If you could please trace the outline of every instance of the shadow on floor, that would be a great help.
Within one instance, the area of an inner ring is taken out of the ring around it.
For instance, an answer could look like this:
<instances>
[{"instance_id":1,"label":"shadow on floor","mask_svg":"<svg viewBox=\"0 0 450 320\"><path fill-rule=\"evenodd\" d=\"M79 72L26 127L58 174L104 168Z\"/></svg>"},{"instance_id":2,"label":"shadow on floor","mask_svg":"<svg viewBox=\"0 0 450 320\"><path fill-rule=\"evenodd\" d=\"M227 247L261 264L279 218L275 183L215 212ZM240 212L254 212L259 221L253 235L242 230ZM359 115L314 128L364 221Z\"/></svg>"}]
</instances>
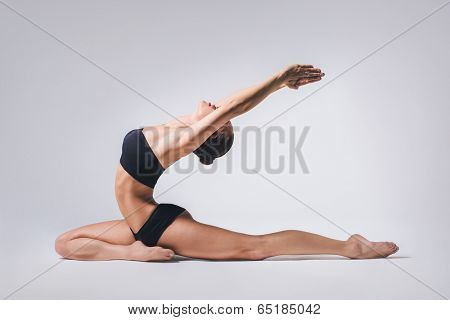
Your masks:
<instances>
[{"instance_id":1,"label":"shadow on floor","mask_svg":"<svg viewBox=\"0 0 450 320\"><path fill-rule=\"evenodd\" d=\"M328 261L337 260L347 260L356 261L359 259L355 259L355 260L343 257L330 255L285 255L281 256L271 257L263 260L257 261L251 261L254 262L277 261L297 261L318 260L316 261L323 260L330 260ZM176 255L173 260L164 262L165 263L175 263L187 261L192 261L215 262L250 262L245 260L219 260L221 261L213 260L209 260L192 258ZM393 256L395 257L384 258L389 260L402 259L406 259L411 257L405 256ZM378 259L360 259L363 260L380 260Z\"/></svg>"}]
</instances>

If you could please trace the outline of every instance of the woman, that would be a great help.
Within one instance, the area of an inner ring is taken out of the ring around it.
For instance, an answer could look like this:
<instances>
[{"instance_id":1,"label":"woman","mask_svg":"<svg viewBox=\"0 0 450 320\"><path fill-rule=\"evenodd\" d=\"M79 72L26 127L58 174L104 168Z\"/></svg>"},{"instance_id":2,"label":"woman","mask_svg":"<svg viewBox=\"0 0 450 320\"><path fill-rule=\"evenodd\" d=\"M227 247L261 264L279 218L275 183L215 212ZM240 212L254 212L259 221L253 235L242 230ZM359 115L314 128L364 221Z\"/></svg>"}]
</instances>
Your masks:
<instances>
[{"instance_id":1,"label":"woman","mask_svg":"<svg viewBox=\"0 0 450 320\"><path fill-rule=\"evenodd\" d=\"M354 258L377 258L389 256L397 251L398 247L393 242L371 242L359 235L353 235L345 241L335 240L311 233L294 230L288 230L262 235L250 235L235 232L197 222L186 209L172 204L157 204L153 198L153 190L158 179L165 169L181 158L193 152L197 155L203 164L208 165L230 149L233 141L233 131L230 120L249 111L271 94L284 87L296 89L300 86L318 81L324 76L321 70L310 65L293 65L284 69L260 84L241 91L214 104L202 100L193 114L180 117L166 124L132 130L125 136L120 163L117 167L115 185L116 198L124 219L98 223L82 227L66 232L57 238L55 244L56 251L64 258L80 260L108 260L119 259L143 261L158 261L169 260L176 254L194 258L200 258L214 260L258 260L277 255L331 254Z\"/></svg>"}]
</instances>

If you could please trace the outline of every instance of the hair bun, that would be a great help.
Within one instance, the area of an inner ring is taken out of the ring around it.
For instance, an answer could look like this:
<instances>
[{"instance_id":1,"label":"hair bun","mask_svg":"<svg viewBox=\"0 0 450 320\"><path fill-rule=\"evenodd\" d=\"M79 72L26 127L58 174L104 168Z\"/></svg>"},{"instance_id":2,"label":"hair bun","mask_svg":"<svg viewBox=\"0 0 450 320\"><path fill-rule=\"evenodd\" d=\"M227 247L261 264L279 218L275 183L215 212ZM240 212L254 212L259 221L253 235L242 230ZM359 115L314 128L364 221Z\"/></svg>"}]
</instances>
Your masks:
<instances>
[{"instance_id":1,"label":"hair bun","mask_svg":"<svg viewBox=\"0 0 450 320\"><path fill-rule=\"evenodd\" d=\"M194 154L198 156L201 163L205 165L210 165L213 163L214 159L222 156L228 152L231 147L233 143L234 135L232 134L225 134L213 134L201 144L198 148L193 151Z\"/></svg>"},{"instance_id":2,"label":"hair bun","mask_svg":"<svg viewBox=\"0 0 450 320\"><path fill-rule=\"evenodd\" d=\"M199 159L202 164L207 165L211 165L213 163L214 159L214 158L208 155L203 154L202 156L199 156Z\"/></svg>"}]
</instances>

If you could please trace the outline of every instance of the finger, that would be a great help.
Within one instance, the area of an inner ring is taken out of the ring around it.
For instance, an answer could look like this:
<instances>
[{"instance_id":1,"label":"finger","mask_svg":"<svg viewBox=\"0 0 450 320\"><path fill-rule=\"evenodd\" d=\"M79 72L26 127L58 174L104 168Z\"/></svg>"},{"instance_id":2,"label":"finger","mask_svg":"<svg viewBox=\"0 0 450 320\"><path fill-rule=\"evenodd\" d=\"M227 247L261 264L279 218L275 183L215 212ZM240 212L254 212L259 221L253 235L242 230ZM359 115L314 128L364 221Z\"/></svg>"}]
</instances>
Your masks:
<instances>
[{"instance_id":1,"label":"finger","mask_svg":"<svg viewBox=\"0 0 450 320\"><path fill-rule=\"evenodd\" d=\"M310 83L319 81L323 78L320 77L316 77L318 78L305 79L306 81L306 83Z\"/></svg>"},{"instance_id":2,"label":"finger","mask_svg":"<svg viewBox=\"0 0 450 320\"><path fill-rule=\"evenodd\" d=\"M319 81L321 80L321 77L315 77L317 78L304 79L300 79L298 83L297 81L297 85L302 86L306 84L307 84Z\"/></svg>"},{"instance_id":3,"label":"finger","mask_svg":"<svg viewBox=\"0 0 450 320\"><path fill-rule=\"evenodd\" d=\"M295 85L296 84L300 81L303 80L308 81L310 80L321 79L321 74L308 74L304 75L300 75L295 78L288 81L287 80L287 84Z\"/></svg>"},{"instance_id":4,"label":"finger","mask_svg":"<svg viewBox=\"0 0 450 320\"><path fill-rule=\"evenodd\" d=\"M302 77L298 79L297 79L296 83L298 83L300 81L309 82L307 81L320 80L322 77L319 75L316 75L312 76Z\"/></svg>"},{"instance_id":5,"label":"finger","mask_svg":"<svg viewBox=\"0 0 450 320\"><path fill-rule=\"evenodd\" d=\"M310 75L312 76L308 78L317 78L315 77L321 78L326 75L324 74L326 73L315 73Z\"/></svg>"},{"instance_id":6,"label":"finger","mask_svg":"<svg viewBox=\"0 0 450 320\"><path fill-rule=\"evenodd\" d=\"M299 79L306 79L310 78L321 77L322 75L322 73L306 73L298 75L296 79L293 81L297 81Z\"/></svg>"},{"instance_id":7,"label":"finger","mask_svg":"<svg viewBox=\"0 0 450 320\"><path fill-rule=\"evenodd\" d=\"M306 72L311 73L322 73L321 69L317 68L308 68L306 71Z\"/></svg>"},{"instance_id":8,"label":"finger","mask_svg":"<svg viewBox=\"0 0 450 320\"><path fill-rule=\"evenodd\" d=\"M316 82L321 80L321 78L317 78L315 79L309 80L308 79L307 84Z\"/></svg>"},{"instance_id":9,"label":"finger","mask_svg":"<svg viewBox=\"0 0 450 320\"><path fill-rule=\"evenodd\" d=\"M320 78L310 78L308 79L300 79L294 83L289 83L286 85L290 88L292 88L302 86L306 84L320 80Z\"/></svg>"},{"instance_id":10,"label":"finger","mask_svg":"<svg viewBox=\"0 0 450 320\"><path fill-rule=\"evenodd\" d=\"M313 65L300 65L301 68L313 68Z\"/></svg>"}]
</instances>

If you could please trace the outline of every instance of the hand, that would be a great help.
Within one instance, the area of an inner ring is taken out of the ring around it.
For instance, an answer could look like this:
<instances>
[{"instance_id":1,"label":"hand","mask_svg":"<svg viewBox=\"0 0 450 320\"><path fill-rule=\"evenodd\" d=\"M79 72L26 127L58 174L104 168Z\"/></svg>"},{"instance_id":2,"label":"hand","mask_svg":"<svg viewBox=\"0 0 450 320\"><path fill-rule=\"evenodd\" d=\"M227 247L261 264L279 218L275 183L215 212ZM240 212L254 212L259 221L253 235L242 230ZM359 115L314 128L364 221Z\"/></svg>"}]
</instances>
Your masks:
<instances>
[{"instance_id":1,"label":"hand","mask_svg":"<svg viewBox=\"0 0 450 320\"><path fill-rule=\"evenodd\" d=\"M321 70L322 69L315 68L311 65L302 65L296 64L288 67L281 71L280 76L279 76L282 83L282 87L286 86L292 89L297 90L301 86L321 80L324 75Z\"/></svg>"}]
</instances>

